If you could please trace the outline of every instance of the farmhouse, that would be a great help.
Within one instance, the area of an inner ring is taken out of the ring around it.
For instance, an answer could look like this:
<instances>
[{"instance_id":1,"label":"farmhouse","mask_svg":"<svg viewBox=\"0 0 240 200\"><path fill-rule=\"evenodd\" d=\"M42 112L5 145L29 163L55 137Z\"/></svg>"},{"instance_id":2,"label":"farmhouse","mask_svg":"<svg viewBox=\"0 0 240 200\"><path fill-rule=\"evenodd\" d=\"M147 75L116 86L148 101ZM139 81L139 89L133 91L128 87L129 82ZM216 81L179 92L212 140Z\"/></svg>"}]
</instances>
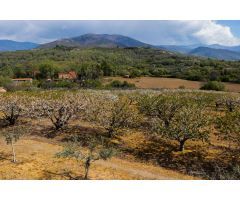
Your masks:
<instances>
[{"instance_id":1,"label":"farmhouse","mask_svg":"<svg viewBox=\"0 0 240 200\"><path fill-rule=\"evenodd\" d=\"M70 72L62 73L58 73L58 78L60 79L64 79L73 80L77 79L77 73L74 71L68 71Z\"/></svg>"}]
</instances>

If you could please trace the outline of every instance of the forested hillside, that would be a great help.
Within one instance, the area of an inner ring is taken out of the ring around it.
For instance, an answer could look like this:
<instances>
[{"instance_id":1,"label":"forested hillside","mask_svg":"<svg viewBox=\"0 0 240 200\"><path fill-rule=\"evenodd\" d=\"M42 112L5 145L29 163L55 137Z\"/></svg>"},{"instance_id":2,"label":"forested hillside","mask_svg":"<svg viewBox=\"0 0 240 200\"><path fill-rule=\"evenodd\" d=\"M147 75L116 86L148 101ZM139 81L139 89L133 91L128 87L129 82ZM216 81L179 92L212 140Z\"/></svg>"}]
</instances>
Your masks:
<instances>
[{"instance_id":1,"label":"forested hillside","mask_svg":"<svg viewBox=\"0 0 240 200\"><path fill-rule=\"evenodd\" d=\"M86 48L82 49L70 47L56 46L55 48L49 49L38 49L25 51L11 52L4 52L0 53L0 76L19 77L30 77L40 79L48 77L56 77L58 72L71 70L75 70L80 74L84 74L87 76L100 76L129 75L130 77L143 76L153 76L160 77L165 76L170 77L174 77L191 80L198 80L202 81L211 80L238 82L240 81L240 61L224 61L209 59L205 59L177 54L162 50L149 48Z\"/></svg>"}]
</instances>

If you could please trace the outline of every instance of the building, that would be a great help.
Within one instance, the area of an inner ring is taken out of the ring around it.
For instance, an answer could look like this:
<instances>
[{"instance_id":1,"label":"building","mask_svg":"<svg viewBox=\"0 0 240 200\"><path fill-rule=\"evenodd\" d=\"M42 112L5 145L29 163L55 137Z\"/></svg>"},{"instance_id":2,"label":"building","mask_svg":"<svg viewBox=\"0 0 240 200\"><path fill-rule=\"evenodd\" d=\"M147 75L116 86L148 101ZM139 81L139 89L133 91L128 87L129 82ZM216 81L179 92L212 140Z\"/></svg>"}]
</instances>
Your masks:
<instances>
[{"instance_id":1,"label":"building","mask_svg":"<svg viewBox=\"0 0 240 200\"><path fill-rule=\"evenodd\" d=\"M15 78L17 79L12 79L13 83L19 84L20 83L32 83L33 79L31 78Z\"/></svg>"},{"instance_id":2,"label":"building","mask_svg":"<svg viewBox=\"0 0 240 200\"><path fill-rule=\"evenodd\" d=\"M60 79L64 79L73 80L77 79L77 73L74 71L70 71L68 72L58 73L58 78Z\"/></svg>"}]
</instances>

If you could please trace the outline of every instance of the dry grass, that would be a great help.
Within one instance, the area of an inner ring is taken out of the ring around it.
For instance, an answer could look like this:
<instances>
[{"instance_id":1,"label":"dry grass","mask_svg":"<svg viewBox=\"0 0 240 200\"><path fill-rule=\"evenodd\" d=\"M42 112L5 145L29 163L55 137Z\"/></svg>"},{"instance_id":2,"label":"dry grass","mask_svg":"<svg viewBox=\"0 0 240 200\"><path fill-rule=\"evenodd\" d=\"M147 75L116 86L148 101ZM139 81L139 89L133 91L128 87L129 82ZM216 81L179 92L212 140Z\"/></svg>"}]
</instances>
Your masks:
<instances>
[{"instance_id":1,"label":"dry grass","mask_svg":"<svg viewBox=\"0 0 240 200\"><path fill-rule=\"evenodd\" d=\"M54 155L58 152L62 150L63 143L62 141L72 134L80 134L85 135L93 133L95 129L87 123L73 121L70 125L72 128L66 130L59 136L53 139L47 138L40 135L50 126L48 120L43 120L39 122L33 121L32 123L35 128L34 130L16 143L15 145L17 156L17 163L11 163L11 147L5 143L2 137L0 140L0 179L59 179L63 180L76 179L81 179L84 173L82 164L74 159L58 158ZM138 179L193 179L195 178L175 171L162 168L149 163L137 161L131 156L124 155L122 158L118 157L114 157L107 161L98 161L93 164L90 170L90 179L104 180L111 179L131 180ZM76 124L80 124L82 125L80 129Z\"/></svg>"},{"instance_id":2,"label":"dry grass","mask_svg":"<svg viewBox=\"0 0 240 200\"><path fill-rule=\"evenodd\" d=\"M187 89L199 89L203 84L202 82L196 81L192 81L174 78L164 78L150 77L130 78L115 77L111 77L109 78L105 78L104 82L108 82L111 80L115 80L126 81L130 83L134 83L136 86L137 87L143 89L160 89L164 88L169 89L176 89L180 87L180 86L184 86ZM240 92L240 84L228 83L224 83L225 87L226 85L226 90L232 92Z\"/></svg>"},{"instance_id":3,"label":"dry grass","mask_svg":"<svg viewBox=\"0 0 240 200\"><path fill-rule=\"evenodd\" d=\"M93 164L90 171L90 179L185 179L200 179L199 177L209 178L202 173L209 172L214 172L214 168L216 164L226 166L234 160L240 163L240 158L237 154L236 160L232 158L232 149L227 141L218 140L214 133L214 127L210 136L211 143L203 143L200 141L187 141L185 152L177 152L178 146L177 142L166 140L143 133L144 129L140 130L128 130L121 136L108 142L118 150L118 154L108 161L98 161ZM71 120L67 128L58 132L54 138L47 137L53 130L49 119L42 119L40 120L21 118L18 124L29 126L30 133L25 134L24 138L16 143L17 163L11 163L11 147L6 145L2 137L0 140L0 179L81 179L84 173L83 168L80 163L73 159L58 158L54 155L62 149L64 144L77 135L81 142L89 142L89 137L91 139L106 135L103 128L90 123L77 120ZM212 111L208 114L215 115L221 115L221 112ZM129 80L139 80L137 79L126 79ZM101 140L98 141L102 145Z\"/></svg>"},{"instance_id":4,"label":"dry grass","mask_svg":"<svg viewBox=\"0 0 240 200\"><path fill-rule=\"evenodd\" d=\"M177 152L177 143L166 141L146 135L141 132L132 131L124 134L120 137L117 145L120 151L115 157L107 161L98 161L93 164L90 171L90 179L104 180L111 179L131 180L138 179L200 179L200 176L196 172L203 167L213 167L215 162L221 163L223 158L227 162L229 155L224 153L224 149L228 148L228 143L218 140L214 134L211 134L211 144L194 141L190 141L186 143L186 151L182 153ZM102 129L89 123L76 120L71 121L68 128L60 132L62 133L54 138L46 138L45 136L47 131L51 130L51 125L47 119L39 120L31 120L32 128L30 133L16 143L17 163L11 163L11 147L6 144L2 137L0 140L0 179L77 179L81 179L84 173L83 168L80 163L73 159L59 158L55 157L56 153L62 150L64 143L72 138L71 137L77 134L83 141L90 137L97 137L103 133ZM192 174L195 176L185 175L187 174Z\"/></svg>"}]
</instances>

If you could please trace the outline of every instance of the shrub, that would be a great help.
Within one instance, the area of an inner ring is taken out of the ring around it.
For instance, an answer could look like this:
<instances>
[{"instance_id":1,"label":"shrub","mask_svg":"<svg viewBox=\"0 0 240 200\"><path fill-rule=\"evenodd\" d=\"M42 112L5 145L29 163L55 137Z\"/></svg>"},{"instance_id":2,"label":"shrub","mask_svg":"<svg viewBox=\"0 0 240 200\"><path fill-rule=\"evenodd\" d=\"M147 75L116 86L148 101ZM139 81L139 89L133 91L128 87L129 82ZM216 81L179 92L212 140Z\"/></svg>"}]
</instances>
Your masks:
<instances>
[{"instance_id":1,"label":"shrub","mask_svg":"<svg viewBox=\"0 0 240 200\"><path fill-rule=\"evenodd\" d=\"M38 90L37 86L36 86L32 83L28 82L20 83L17 84L13 82L9 82L11 83L5 85L4 88L8 91L14 92L15 91L33 91Z\"/></svg>"},{"instance_id":2,"label":"shrub","mask_svg":"<svg viewBox=\"0 0 240 200\"><path fill-rule=\"evenodd\" d=\"M3 87L4 87L12 82L12 80L8 77L0 76L0 86Z\"/></svg>"},{"instance_id":3,"label":"shrub","mask_svg":"<svg viewBox=\"0 0 240 200\"><path fill-rule=\"evenodd\" d=\"M149 71L152 76L157 77L161 77L167 74L167 71L165 69L161 68L152 68L154 69L150 69Z\"/></svg>"},{"instance_id":4,"label":"shrub","mask_svg":"<svg viewBox=\"0 0 240 200\"><path fill-rule=\"evenodd\" d=\"M132 78L140 77L141 75L141 71L137 69L132 69L132 71L130 73L129 77Z\"/></svg>"},{"instance_id":5,"label":"shrub","mask_svg":"<svg viewBox=\"0 0 240 200\"><path fill-rule=\"evenodd\" d=\"M107 85L105 86L108 88L112 88L125 89L134 88L136 87L135 84L129 83L126 81L122 82L118 80L115 80L113 81Z\"/></svg>"},{"instance_id":6,"label":"shrub","mask_svg":"<svg viewBox=\"0 0 240 200\"><path fill-rule=\"evenodd\" d=\"M90 79L88 80L87 80L83 82L82 81L82 86L86 88L101 88L102 86L102 84L100 80L96 80Z\"/></svg>"},{"instance_id":7,"label":"shrub","mask_svg":"<svg viewBox=\"0 0 240 200\"><path fill-rule=\"evenodd\" d=\"M44 89L60 88L73 88L78 87L78 84L74 82L66 80L63 80L59 81L43 81L39 83L39 87L43 88Z\"/></svg>"},{"instance_id":8,"label":"shrub","mask_svg":"<svg viewBox=\"0 0 240 200\"><path fill-rule=\"evenodd\" d=\"M181 85L177 88L181 89L185 89L186 87L183 85Z\"/></svg>"},{"instance_id":9,"label":"shrub","mask_svg":"<svg viewBox=\"0 0 240 200\"><path fill-rule=\"evenodd\" d=\"M225 85L223 83L215 81L210 81L206 83L199 89L204 90L211 90L220 91L224 91L225 89Z\"/></svg>"},{"instance_id":10,"label":"shrub","mask_svg":"<svg viewBox=\"0 0 240 200\"><path fill-rule=\"evenodd\" d=\"M12 126L7 128L6 128L2 130L1 129L1 133L4 137L7 145L11 145L12 153L12 162L16 163L17 162L16 158L16 154L14 142L15 144L20 138L26 130L22 129L24 128L19 126L17 127Z\"/></svg>"},{"instance_id":11,"label":"shrub","mask_svg":"<svg viewBox=\"0 0 240 200\"><path fill-rule=\"evenodd\" d=\"M98 160L107 160L111 158L114 154L113 149L111 148L98 147L94 141L91 141L91 143L87 145L87 151L82 150L82 144L78 142L77 143L77 138L73 143L66 146L63 150L63 151L57 153L56 155L57 157L70 158L75 158L76 160L81 162L81 165L79 166L83 166L85 171L84 174L83 179L85 180L89 179L89 171L93 163Z\"/></svg>"}]
</instances>

